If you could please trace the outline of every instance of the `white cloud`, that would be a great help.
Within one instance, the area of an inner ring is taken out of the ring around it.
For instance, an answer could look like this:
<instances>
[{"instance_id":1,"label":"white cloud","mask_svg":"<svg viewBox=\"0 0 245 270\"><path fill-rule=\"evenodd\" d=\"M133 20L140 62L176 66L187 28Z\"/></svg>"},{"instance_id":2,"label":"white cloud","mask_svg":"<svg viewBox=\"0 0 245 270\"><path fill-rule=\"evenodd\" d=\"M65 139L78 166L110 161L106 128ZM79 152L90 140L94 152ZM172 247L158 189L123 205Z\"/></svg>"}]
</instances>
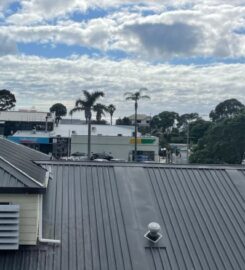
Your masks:
<instances>
[{"instance_id":1,"label":"white cloud","mask_svg":"<svg viewBox=\"0 0 245 270\"><path fill-rule=\"evenodd\" d=\"M148 59L166 60L174 56L182 56L187 57L192 56L245 57L245 35L237 35L234 30L241 28L245 23L245 6L240 5L231 5L214 0L213 4L207 5L210 1L205 1L197 1L195 5L188 7L170 10L162 9L158 13L146 16L141 13L141 9L145 7L135 5L136 11L132 11L132 7L126 7L120 10L116 10L106 16L101 18L91 19L86 22L77 23L65 17L58 19L58 24L48 24L47 22L37 23L42 20L42 13L44 9L48 17L49 15L47 1L23 1L23 11L15 14L8 19L9 25L0 27L0 33L18 42L39 42L43 43L50 42L54 44L62 43L70 45L78 45L91 47L99 49L103 51L118 49L135 55L136 57ZM56 7L51 4L49 10L53 9L62 11L65 1L59 0ZM158 1L149 3L149 10L158 7ZM28 9L36 12L23 12ZM88 3L84 5L84 9L88 8ZM70 4L77 5L75 0ZM12 22L23 22L17 25ZM28 16L29 20L25 20L24 16ZM102 6L106 4L102 0ZM90 2L92 6L96 2ZM30 7L37 5L35 9ZM105 1L109 6L110 2ZM40 8L41 3L44 7ZM172 3L174 6L177 2Z\"/></svg>"},{"instance_id":2,"label":"white cloud","mask_svg":"<svg viewBox=\"0 0 245 270\"><path fill-rule=\"evenodd\" d=\"M175 66L163 64L155 65L151 65L147 62L132 60L125 60L118 62L107 59L95 59L84 57L69 59L46 59L37 57L17 56L6 56L0 58L1 63L0 70L0 89L4 88L12 90L16 94L18 107L30 107L34 105L37 109L47 110L54 102L62 102L71 109L75 100L80 96L83 89L94 90L103 90L106 95L103 101L107 104L114 103L117 107L116 117L131 114L133 111L133 104L124 102L123 92L136 90L142 87L147 87L149 90L147 94L151 96L151 101L147 101L140 103L139 108L140 112L155 114L165 110L172 110L181 113L194 111L203 114L208 114L213 107L225 99L235 97L245 104L244 91L245 80L244 75L245 69L245 65L240 64L224 65L219 64L207 67L185 66Z\"/></svg>"},{"instance_id":3,"label":"white cloud","mask_svg":"<svg viewBox=\"0 0 245 270\"><path fill-rule=\"evenodd\" d=\"M17 53L17 48L16 43L7 36L3 35L0 32L0 56L4 55L13 54Z\"/></svg>"}]
</instances>

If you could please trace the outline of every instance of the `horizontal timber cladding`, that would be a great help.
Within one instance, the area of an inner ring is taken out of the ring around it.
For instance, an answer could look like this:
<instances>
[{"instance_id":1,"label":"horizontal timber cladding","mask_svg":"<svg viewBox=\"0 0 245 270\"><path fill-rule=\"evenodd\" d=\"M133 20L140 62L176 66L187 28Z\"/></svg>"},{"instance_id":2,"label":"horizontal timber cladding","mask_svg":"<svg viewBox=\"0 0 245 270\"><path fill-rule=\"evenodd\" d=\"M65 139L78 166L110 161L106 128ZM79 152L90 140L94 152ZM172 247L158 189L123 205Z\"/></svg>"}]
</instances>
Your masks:
<instances>
[{"instance_id":1,"label":"horizontal timber cladding","mask_svg":"<svg viewBox=\"0 0 245 270\"><path fill-rule=\"evenodd\" d=\"M38 203L39 203L37 194L0 194L0 203L7 203L19 205L19 240L19 244L22 245L35 245L37 241L38 227Z\"/></svg>"}]
</instances>

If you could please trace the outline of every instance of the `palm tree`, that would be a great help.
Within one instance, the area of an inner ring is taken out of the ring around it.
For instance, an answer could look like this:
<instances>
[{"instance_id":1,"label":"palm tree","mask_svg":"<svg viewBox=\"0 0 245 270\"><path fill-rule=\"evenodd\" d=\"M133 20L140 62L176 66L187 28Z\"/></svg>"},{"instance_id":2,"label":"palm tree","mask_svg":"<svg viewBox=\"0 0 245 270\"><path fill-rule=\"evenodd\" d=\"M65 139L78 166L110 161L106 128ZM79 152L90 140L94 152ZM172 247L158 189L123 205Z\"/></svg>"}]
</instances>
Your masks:
<instances>
[{"instance_id":1,"label":"palm tree","mask_svg":"<svg viewBox=\"0 0 245 270\"><path fill-rule=\"evenodd\" d=\"M97 104L93 106L93 111L97 112L96 113L96 119L99 123L101 121L102 117L102 115L105 115L105 111L107 111L107 107L105 105L98 103Z\"/></svg>"},{"instance_id":2,"label":"palm tree","mask_svg":"<svg viewBox=\"0 0 245 270\"><path fill-rule=\"evenodd\" d=\"M111 120L110 121L112 126L112 118L114 113L116 109L116 107L112 104L111 104L107 107L107 111L110 115Z\"/></svg>"},{"instance_id":3,"label":"palm tree","mask_svg":"<svg viewBox=\"0 0 245 270\"><path fill-rule=\"evenodd\" d=\"M142 88L138 91L133 93L131 92L126 92L124 95L127 97L124 99L134 101L135 107L135 124L134 141L135 145L134 154L134 161L137 161L137 117L138 101L142 99L150 99L150 97L146 95L142 95L142 92L147 90L147 88Z\"/></svg>"},{"instance_id":4,"label":"palm tree","mask_svg":"<svg viewBox=\"0 0 245 270\"><path fill-rule=\"evenodd\" d=\"M88 125L88 146L87 155L90 160L91 152L91 123L92 111L95 105L96 100L99 98L104 96L104 92L98 91L92 92L94 93L90 93L86 90L83 90L83 93L85 98L76 100L75 106L70 112L71 116L74 112L80 111L84 111L85 115L86 122Z\"/></svg>"}]
</instances>

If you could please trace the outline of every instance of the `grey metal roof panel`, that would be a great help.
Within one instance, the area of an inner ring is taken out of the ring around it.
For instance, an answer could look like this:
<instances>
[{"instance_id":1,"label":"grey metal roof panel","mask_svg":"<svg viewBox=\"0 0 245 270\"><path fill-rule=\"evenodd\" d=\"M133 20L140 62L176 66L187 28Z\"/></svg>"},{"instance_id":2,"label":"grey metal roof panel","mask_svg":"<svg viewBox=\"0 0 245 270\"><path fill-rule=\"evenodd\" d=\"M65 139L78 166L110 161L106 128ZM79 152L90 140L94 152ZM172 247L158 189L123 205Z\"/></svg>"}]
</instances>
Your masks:
<instances>
[{"instance_id":1,"label":"grey metal roof panel","mask_svg":"<svg viewBox=\"0 0 245 270\"><path fill-rule=\"evenodd\" d=\"M28 175L41 183L44 183L46 174L46 170L44 169L40 166L34 163L35 160L49 160L50 158L49 156L38 151L36 151L27 147L10 141L2 138L0 138L0 156L24 172Z\"/></svg>"},{"instance_id":2,"label":"grey metal roof panel","mask_svg":"<svg viewBox=\"0 0 245 270\"><path fill-rule=\"evenodd\" d=\"M243 192L245 188L245 176L240 169L226 168L175 167L167 166L150 167L136 166L126 166L106 164L52 163L44 165L51 168L53 176L44 199L43 237L61 239L61 246L39 246L24 252L23 250L14 253L0 254L0 269L5 270L14 269L13 264L17 261L35 261L35 265L20 264L18 269L27 270L37 268L49 270L53 269L68 270L89 269L114 270L128 269L141 270L151 269L177 270L182 269L209 270L235 270L244 270L245 260L245 198ZM163 237L155 246L150 243L143 237L148 225L152 220L161 224ZM38 255L37 249L46 247L48 251L42 252L42 256ZM14 261L11 264L11 255Z\"/></svg>"},{"instance_id":3,"label":"grey metal roof panel","mask_svg":"<svg viewBox=\"0 0 245 270\"><path fill-rule=\"evenodd\" d=\"M41 184L30 177L17 168L7 161L0 156L0 193L13 189L13 192L15 192L21 189L21 190L38 189L43 188Z\"/></svg>"}]
</instances>

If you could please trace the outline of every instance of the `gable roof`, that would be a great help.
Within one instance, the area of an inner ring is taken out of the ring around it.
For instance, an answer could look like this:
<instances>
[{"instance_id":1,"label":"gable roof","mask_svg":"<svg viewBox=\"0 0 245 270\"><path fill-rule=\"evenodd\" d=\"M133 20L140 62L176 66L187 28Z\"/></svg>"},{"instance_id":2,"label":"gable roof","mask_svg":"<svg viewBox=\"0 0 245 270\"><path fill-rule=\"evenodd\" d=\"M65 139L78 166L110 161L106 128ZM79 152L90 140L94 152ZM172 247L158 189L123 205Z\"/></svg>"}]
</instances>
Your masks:
<instances>
[{"instance_id":1,"label":"gable roof","mask_svg":"<svg viewBox=\"0 0 245 270\"><path fill-rule=\"evenodd\" d=\"M49 156L38 151L36 151L20 144L18 144L2 138L0 138L0 157L2 157L7 161L17 168L25 173L37 181L42 184L45 182L46 172L46 170L40 166L34 163L35 160L49 160L50 158Z\"/></svg>"},{"instance_id":2,"label":"gable roof","mask_svg":"<svg viewBox=\"0 0 245 270\"><path fill-rule=\"evenodd\" d=\"M12 192L16 193L33 192L37 193L41 192L45 190L43 186L38 182L30 177L22 171L17 168L7 161L4 158L0 157L0 193L12 193Z\"/></svg>"},{"instance_id":3,"label":"gable roof","mask_svg":"<svg viewBox=\"0 0 245 270\"><path fill-rule=\"evenodd\" d=\"M49 161L44 164L52 170L53 180L49 182L48 192L44 196L44 238L53 238L62 240L60 246L42 246L11 252L0 253L0 266L1 270L13 269L13 265L19 265L19 270L44 269L48 270L55 269L66 270L90 269L115 270L127 269L142 270L187 270L191 269L200 270L214 269L219 270L243 269L245 264L245 220L244 216L245 186L245 176L242 167L175 166L118 164L107 163L103 164L94 163L54 162ZM148 223L153 221L157 222L161 225L163 238L154 246L144 238ZM18 262L27 262L27 256L33 263L18 264ZM36 251L40 249L40 256L36 256Z\"/></svg>"}]
</instances>

